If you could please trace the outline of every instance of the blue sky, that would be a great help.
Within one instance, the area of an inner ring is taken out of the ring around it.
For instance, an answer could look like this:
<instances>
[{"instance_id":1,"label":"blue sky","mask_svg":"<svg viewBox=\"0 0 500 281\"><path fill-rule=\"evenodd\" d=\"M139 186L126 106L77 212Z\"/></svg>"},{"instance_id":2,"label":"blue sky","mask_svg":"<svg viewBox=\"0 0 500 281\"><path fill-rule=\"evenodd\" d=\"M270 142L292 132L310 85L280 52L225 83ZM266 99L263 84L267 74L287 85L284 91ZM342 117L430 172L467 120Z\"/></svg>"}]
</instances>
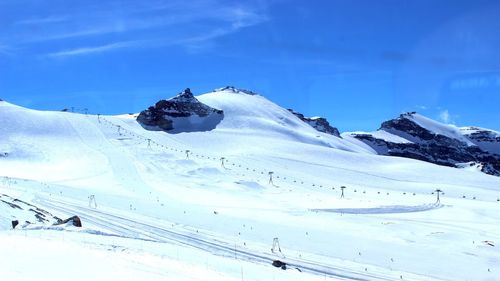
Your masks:
<instances>
[{"instance_id":1,"label":"blue sky","mask_svg":"<svg viewBox=\"0 0 500 281\"><path fill-rule=\"evenodd\" d=\"M310 116L325 116L342 131L376 130L382 121L393 118L403 111L417 111L431 118L461 126L474 125L500 130L500 2L476 0L339 0L307 1L265 0L247 1L184 0L158 1L106 1L0 0L0 98L19 105L37 109L88 108L92 113L115 114L141 111L161 98L170 98L188 86L197 95L225 85L232 85L257 92L284 107L291 108Z\"/></svg>"}]
</instances>

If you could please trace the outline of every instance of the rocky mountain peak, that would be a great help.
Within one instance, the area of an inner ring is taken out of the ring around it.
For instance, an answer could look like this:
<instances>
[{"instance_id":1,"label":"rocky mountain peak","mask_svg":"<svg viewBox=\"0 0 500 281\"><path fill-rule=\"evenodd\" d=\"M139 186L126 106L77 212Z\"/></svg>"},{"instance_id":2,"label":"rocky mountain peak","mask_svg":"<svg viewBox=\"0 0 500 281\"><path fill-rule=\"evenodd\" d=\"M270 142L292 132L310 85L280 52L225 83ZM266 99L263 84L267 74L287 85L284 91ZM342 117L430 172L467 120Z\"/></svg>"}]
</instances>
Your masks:
<instances>
[{"instance_id":1,"label":"rocky mountain peak","mask_svg":"<svg viewBox=\"0 0 500 281\"><path fill-rule=\"evenodd\" d=\"M436 137L434 133L424 128L414 121L414 117L417 112L408 112L400 115L398 118L389 120L382 123L379 130L384 130L399 136L405 137L406 134L413 137L425 140L430 140Z\"/></svg>"},{"instance_id":2,"label":"rocky mountain peak","mask_svg":"<svg viewBox=\"0 0 500 281\"><path fill-rule=\"evenodd\" d=\"M340 137L340 133L337 128L334 127L330 125L326 118L320 117L306 117L301 113L297 112L292 109L288 109L288 112L289 111L304 122L308 124L312 127L316 129L317 131L332 135L339 137Z\"/></svg>"},{"instance_id":3,"label":"rocky mountain peak","mask_svg":"<svg viewBox=\"0 0 500 281\"><path fill-rule=\"evenodd\" d=\"M411 158L429 162L440 165L455 167L463 167L465 163L477 163L483 173L500 176L500 137L487 130L473 130L469 128L466 135L462 129L435 121L420 115L415 112L402 113L398 118L383 122L377 133L351 134L356 138L371 146L378 154ZM383 134L379 131L386 132Z\"/></svg>"},{"instance_id":4,"label":"rocky mountain peak","mask_svg":"<svg viewBox=\"0 0 500 281\"><path fill-rule=\"evenodd\" d=\"M176 96L170 99L171 101L184 102L192 102L196 100L190 89L191 88L187 88L184 90Z\"/></svg>"},{"instance_id":5,"label":"rocky mountain peak","mask_svg":"<svg viewBox=\"0 0 500 281\"><path fill-rule=\"evenodd\" d=\"M137 120L144 128L151 130L162 130L174 133L184 132L203 131L214 129L219 122L222 121L224 115L222 110L212 108L196 99L189 88L187 88L176 96L167 100L160 100L154 105L143 111L138 115Z\"/></svg>"}]
</instances>

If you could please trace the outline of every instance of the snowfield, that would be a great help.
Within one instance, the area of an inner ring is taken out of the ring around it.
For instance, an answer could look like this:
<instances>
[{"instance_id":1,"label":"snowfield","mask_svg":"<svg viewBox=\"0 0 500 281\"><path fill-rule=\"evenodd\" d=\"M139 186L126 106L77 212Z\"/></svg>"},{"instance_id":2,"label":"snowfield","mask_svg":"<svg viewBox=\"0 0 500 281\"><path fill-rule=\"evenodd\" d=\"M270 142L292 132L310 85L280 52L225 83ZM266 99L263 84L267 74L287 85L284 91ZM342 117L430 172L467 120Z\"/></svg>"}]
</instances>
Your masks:
<instances>
[{"instance_id":1,"label":"snowfield","mask_svg":"<svg viewBox=\"0 0 500 281\"><path fill-rule=\"evenodd\" d=\"M135 121L135 115L104 116L35 111L0 101L0 261L0 280L154 280L500 280L500 179L477 171L451 168L399 157L378 156L367 146L353 138L339 138L318 132L286 110L262 97L228 90L197 96L201 102L224 111L224 118L214 131L172 134L146 130ZM54 217L65 219L75 215L81 218L83 228L66 225L53 225ZM274 259L287 263L287 271L271 266ZM47 213L47 221L36 218L36 207ZM21 222L14 230L10 225L13 219ZM437 203L436 188L444 191ZM279 247L273 248L273 238L278 238ZM432 122L422 117L421 122Z\"/></svg>"}]
</instances>

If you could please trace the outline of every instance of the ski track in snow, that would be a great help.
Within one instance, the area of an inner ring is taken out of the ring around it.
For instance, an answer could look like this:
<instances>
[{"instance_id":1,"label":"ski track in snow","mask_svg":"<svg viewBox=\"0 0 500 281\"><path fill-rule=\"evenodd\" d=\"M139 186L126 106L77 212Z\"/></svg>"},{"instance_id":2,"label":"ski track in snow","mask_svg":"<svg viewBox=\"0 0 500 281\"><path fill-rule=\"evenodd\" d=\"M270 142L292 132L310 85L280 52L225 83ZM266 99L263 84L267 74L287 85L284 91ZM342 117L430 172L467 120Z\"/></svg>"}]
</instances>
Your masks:
<instances>
[{"instance_id":1,"label":"ski track in snow","mask_svg":"<svg viewBox=\"0 0 500 281\"><path fill-rule=\"evenodd\" d=\"M321 209L311 209L311 211L317 211L337 213L352 214L391 214L404 213L421 212L428 211L444 207L443 205L439 204L423 204L425 205L413 206L404 206L400 205L388 206L383 206L371 208L343 208Z\"/></svg>"},{"instance_id":2,"label":"ski track in snow","mask_svg":"<svg viewBox=\"0 0 500 281\"><path fill-rule=\"evenodd\" d=\"M203 250L219 256L232 257L236 255L239 258L250 262L270 265L277 257L272 255L247 249L242 249L221 241L206 237L197 233L189 232L185 229L181 232L165 229L165 225L161 226L149 223L145 223L93 209L53 200L40 197L34 200L41 206L69 214L75 214L94 225L102 228L124 237L137 239L141 239L165 243L174 243L188 246ZM311 261L283 258L282 261L286 262L290 268L298 268L303 271L323 276L327 276L337 278L344 280L392 280L391 278L346 270Z\"/></svg>"}]
</instances>

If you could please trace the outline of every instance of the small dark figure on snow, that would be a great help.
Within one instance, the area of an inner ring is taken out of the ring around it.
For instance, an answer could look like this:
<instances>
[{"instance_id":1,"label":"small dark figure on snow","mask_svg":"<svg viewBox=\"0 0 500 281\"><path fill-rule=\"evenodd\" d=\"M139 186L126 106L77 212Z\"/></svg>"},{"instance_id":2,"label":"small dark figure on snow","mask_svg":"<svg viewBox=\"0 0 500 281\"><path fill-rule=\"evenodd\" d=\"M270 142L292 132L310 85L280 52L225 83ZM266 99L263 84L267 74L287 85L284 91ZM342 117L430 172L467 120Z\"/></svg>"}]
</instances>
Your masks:
<instances>
[{"instance_id":1,"label":"small dark figure on snow","mask_svg":"<svg viewBox=\"0 0 500 281\"><path fill-rule=\"evenodd\" d=\"M272 264L275 267L280 268L284 270L288 269L287 268L286 265L287 264L279 260L274 260Z\"/></svg>"}]
</instances>

